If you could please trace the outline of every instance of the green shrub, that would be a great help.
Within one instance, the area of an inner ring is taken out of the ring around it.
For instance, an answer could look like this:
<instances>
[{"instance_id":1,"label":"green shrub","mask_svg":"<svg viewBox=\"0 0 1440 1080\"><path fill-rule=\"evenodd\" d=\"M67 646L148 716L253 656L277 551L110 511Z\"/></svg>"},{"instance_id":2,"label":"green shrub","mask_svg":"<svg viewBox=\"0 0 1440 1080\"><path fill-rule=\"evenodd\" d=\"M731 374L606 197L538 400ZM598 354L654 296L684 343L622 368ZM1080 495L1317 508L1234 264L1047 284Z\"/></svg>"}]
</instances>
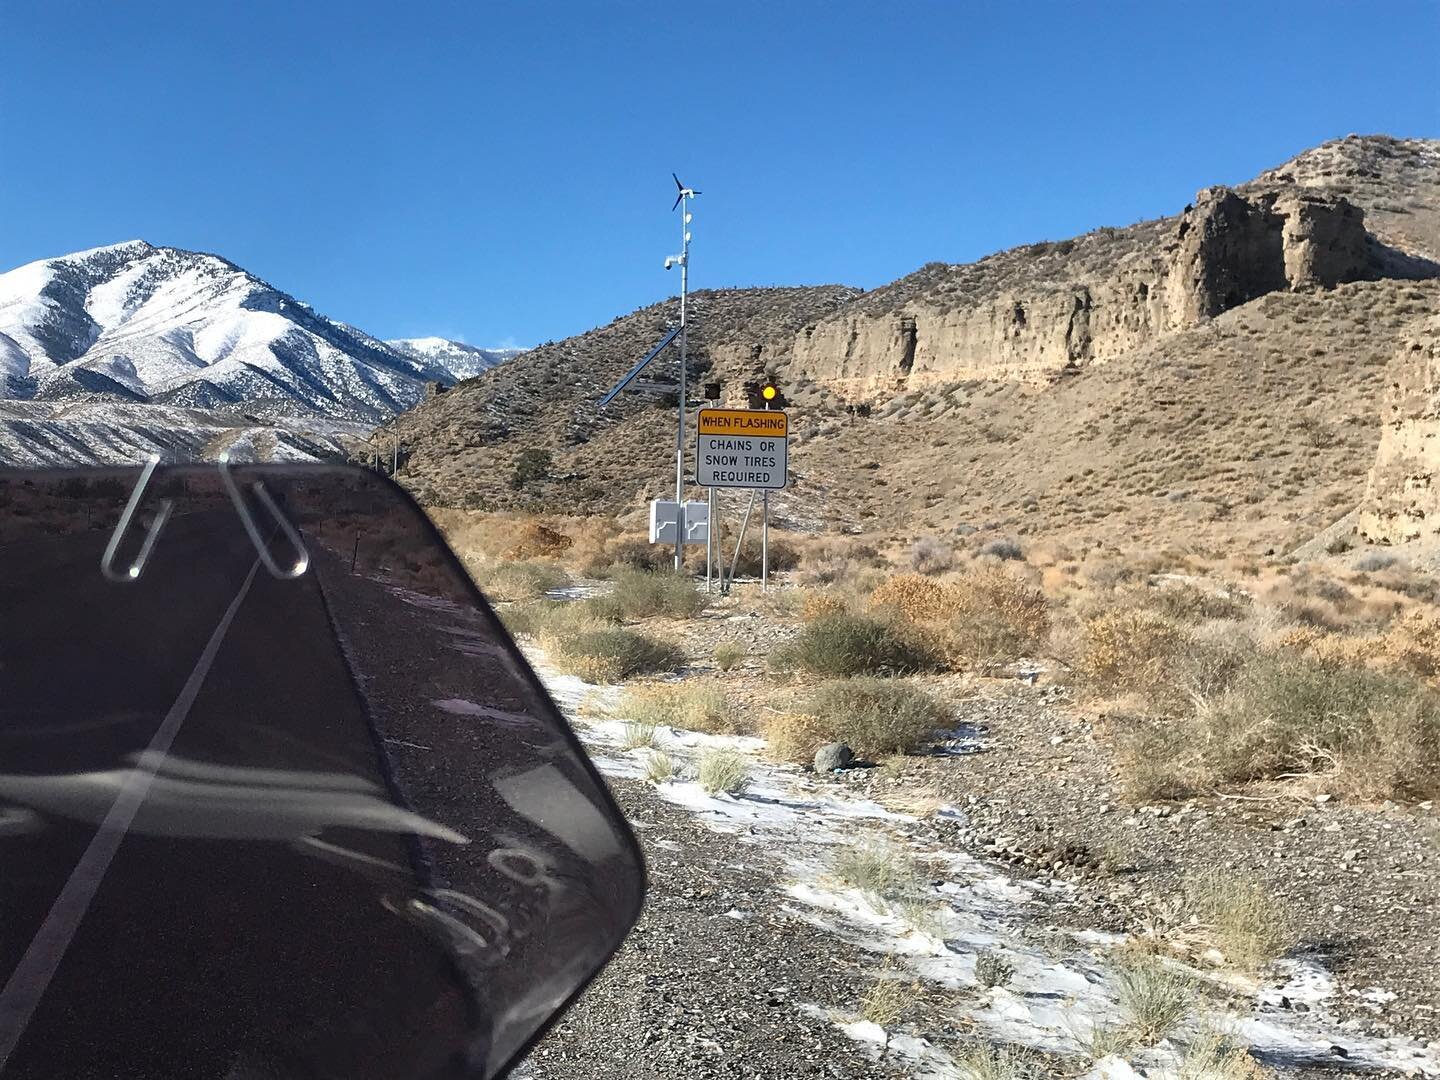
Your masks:
<instances>
[{"instance_id":1,"label":"green shrub","mask_svg":"<svg viewBox=\"0 0 1440 1080\"><path fill-rule=\"evenodd\" d=\"M794 639L772 652L772 665L781 670L803 670L822 675L845 676L868 674L898 674L935 668L934 654L918 638L893 624L866 616L836 614L819 618L804 625Z\"/></svg>"},{"instance_id":2,"label":"green shrub","mask_svg":"<svg viewBox=\"0 0 1440 1080\"><path fill-rule=\"evenodd\" d=\"M825 683L815 691L805 710L807 715L813 715L829 740L848 744L857 755L872 757L912 751L929 742L936 731L954 725L953 713L944 704L920 688L899 680L861 677Z\"/></svg>"},{"instance_id":3,"label":"green shrub","mask_svg":"<svg viewBox=\"0 0 1440 1080\"><path fill-rule=\"evenodd\" d=\"M1312 660L1278 654L1261 654L1237 676L1232 687L1200 712L1203 758L1218 779L1236 781L1263 779L1298 771L1336 771L1357 793L1371 795L1400 794L1429 795L1440 786L1440 703L1433 692L1411 679L1349 668L1325 666Z\"/></svg>"},{"instance_id":4,"label":"green shrub","mask_svg":"<svg viewBox=\"0 0 1440 1080\"><path fill-rule=\"evenodd\" d=\"M635 675L674 670L683 663L683 654L673 645L621 627L554 633L545 639L557 668L591 682L615 682Z\"/></svg>"},{"instance_id":5,"label":"green shrub","mask_svg":"<svg viewBox=\"0 0 1440 1080\"><path fill-rule=\"evenodd\" d=\"M662 571L649 572L640 570L624 569L614 573L614 588L607 598L625 619L640 619L655 616L665 616L687 618L695 615L706 606L707 598L688 577Z\"/></svg>"}]
</instances>

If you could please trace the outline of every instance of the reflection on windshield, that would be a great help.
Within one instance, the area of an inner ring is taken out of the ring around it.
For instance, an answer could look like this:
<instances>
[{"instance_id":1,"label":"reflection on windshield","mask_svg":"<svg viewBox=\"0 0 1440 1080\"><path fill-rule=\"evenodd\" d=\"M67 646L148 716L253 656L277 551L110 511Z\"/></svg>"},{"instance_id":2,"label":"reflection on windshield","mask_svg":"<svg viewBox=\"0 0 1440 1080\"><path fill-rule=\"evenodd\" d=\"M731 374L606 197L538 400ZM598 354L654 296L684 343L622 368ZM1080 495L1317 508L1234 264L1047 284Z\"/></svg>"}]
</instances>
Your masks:
<instances>
[{"instance_id":1,"label":"reflection on windshield","mask_svg":"<svg viewBox=\"0 0 1440 1080\"><path fill-rule=\"evenodd\" d=\"M0 478L0 497L18 511L0 521L0 902L0 1073L8 1080L112 1078L117 1046L131 1075L201 1078L296 1077L350 1080L495 1076L596 973L635 920L644 883L637 849L607 791L523 660L421 514L398 489L368 473L330 467L236 467L237 489L251 493L258 478L304 539L310 565L292 581L268 575L214 469L159 469L143 493L142 516L164 499L174 505L137 578L101 573L101 560L134 485L135 471ZM144 530L130 528L115 554L115 566L131 565Z\"/></svg>"}]
</instances>

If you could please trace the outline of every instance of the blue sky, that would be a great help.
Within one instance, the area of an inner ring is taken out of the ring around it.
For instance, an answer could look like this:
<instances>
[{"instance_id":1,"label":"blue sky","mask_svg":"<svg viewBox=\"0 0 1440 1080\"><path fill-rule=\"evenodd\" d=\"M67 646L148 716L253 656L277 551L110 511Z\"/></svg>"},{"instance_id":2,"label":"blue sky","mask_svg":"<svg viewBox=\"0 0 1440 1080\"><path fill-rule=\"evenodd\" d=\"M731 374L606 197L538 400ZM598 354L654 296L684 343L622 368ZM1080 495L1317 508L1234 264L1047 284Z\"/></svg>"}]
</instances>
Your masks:
<instances>
[{"instance_id":1,"label":"blue sky","mask_svg":"<svg viewBox=\"0 0 1440 1080\"><path fill-rule=\"evenodd\" d=\"M675 291L662 260L678 246L670 170L705 193L696 203L693 286L843 282L873 288L931 260L966 261L1000 248L1174 212L1205 184L1241 181L1311 145L1350 132L1440 135L1440 2L1130 3L749 2L701 3L369 3L364 0L100 3L5 0L0 45L0 267L132 238L220 253L330 315L385 337L439 334L482 344L537 342L578 332Z\"/></svg>"}]
</instances>

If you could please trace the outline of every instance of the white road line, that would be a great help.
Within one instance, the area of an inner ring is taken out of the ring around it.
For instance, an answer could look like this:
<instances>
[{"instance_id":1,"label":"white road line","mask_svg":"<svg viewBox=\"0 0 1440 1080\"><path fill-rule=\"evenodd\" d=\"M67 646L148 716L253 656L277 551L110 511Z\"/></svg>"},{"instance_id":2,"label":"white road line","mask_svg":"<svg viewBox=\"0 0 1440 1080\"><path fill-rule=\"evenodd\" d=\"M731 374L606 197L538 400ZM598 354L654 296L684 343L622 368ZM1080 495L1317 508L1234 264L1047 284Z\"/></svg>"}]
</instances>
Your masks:
<instances>
[{"instance_id":1,"label":"white road line","mask_svg":"<svg viewBox=\"0 0 1440 1080\"><path fill-rule=\"evenodd\" d=\"M260 567L257 560L209 639L192 672L145 750L147 767L135 767L0 994L0 1073L4 1068L24 1032L83 919L166 754L200 690L226 634Z\"/></svg>"}]
</instances>

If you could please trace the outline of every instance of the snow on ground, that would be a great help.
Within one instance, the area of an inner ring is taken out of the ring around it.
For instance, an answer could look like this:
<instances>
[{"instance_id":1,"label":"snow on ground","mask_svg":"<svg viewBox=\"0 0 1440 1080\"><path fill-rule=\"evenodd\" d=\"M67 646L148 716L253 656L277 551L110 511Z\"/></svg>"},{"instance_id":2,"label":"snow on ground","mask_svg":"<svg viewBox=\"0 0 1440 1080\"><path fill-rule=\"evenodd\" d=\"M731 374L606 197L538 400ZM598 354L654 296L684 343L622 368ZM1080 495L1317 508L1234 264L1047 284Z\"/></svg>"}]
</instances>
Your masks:
<instances>
[{"instance_id":1,"label":"snow on ground","mask_svg":"<svg viewBox=\"0 0 1440 1080\"><path fill-rule=\"evenodd\" d=\"M1119 984L1109 952L1122 938L1084 929L1061 937L1042 935L1045 896L1075 886L1021 879L963 852L928 850L905 837L903 826L915 821L798 770L759 758L763 740L657 728L656 748L687 764L708 748L725 746L753 757L751 785L739 796L711 795L685 776L656 785L657 796L694 813L703 826L739 836L742 841L785 852L787 875L776 887L799 916L881 959L893 956L926 982L966 993L957 996L956 1019L1000 1042L1076 1057L1093 1025L1120 1022ZM1087 1076L1122 1078L1135 1075L1132 1064L1160 1077L1178 1068L1185 1042L1218 1027L1270 1065L1335 1064L1342 1046L1347 1066L1440 1078L1440 1056L1413 1040L1373 1038L1336 1019L1324 1006L1335 990L1327 971L1312 960L1277 963L1275 980L1262 987L1208 973L1196 973L1231 992L1239 988L1253 998L1248 1013L1195 1018L1158 1047L1095 1062ZM540 649L529 647L526 655L591 752L597 766L610 777L642 778L649 749L623 750L625 723L618 688L597 686L557 672ZM829 871L835 851L869 835L907 851L941 883L934 891L934 906L917 927L902 912L838 881ZM912 1076L945 1080L963 1074L949 1055L929 1042L838 1013L833 1019L863 1052L905 1068ZM975 959L986 951L1001 955L1015 970L1005 986L986 990L978 985Z\"/></svg>"}]
</instances>

